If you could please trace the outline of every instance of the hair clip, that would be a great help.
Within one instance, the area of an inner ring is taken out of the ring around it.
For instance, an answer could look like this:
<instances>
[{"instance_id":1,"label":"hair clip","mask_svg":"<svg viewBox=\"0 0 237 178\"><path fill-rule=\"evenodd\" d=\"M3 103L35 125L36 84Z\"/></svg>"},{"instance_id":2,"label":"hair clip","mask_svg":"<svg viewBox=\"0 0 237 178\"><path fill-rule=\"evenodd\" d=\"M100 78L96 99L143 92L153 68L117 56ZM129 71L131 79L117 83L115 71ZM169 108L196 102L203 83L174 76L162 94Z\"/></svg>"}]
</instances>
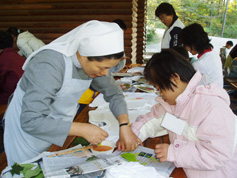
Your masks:
<instances>
[{"instance_id":1,"label":"hair clip","mask_svg":"<svg viewBox=\"0 0 237 178\"><path fill-rule=\"evenodd\" d=\"M16 31L19 33L22 31L19 29Z\"/></svg>"}]
</instances>

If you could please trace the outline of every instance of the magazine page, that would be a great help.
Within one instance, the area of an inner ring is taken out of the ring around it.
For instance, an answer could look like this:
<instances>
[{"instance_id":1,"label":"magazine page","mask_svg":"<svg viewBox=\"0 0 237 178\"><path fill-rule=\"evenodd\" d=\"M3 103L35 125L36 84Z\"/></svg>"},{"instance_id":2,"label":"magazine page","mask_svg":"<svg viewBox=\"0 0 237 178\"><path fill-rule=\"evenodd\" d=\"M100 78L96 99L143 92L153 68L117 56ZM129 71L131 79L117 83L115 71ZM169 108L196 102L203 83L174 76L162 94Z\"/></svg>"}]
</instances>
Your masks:
<instances>
[{"instance_id":1,"label":"magazine page","mask_svg":"<svg viewBox=\"0 0 237 178\"><path fill-rule=\"evenodd\" d=\"M120 155L121 156L121 160L125 160L127 159L122 158L126 156L126 152L127 153L131 154L128 156L134 155L134 162L138 162L143 165L146 166L154 167L160 174L164 176L169 177L169 176L175 168L175 166L173 163L169 162L159 162L159 161L156 157L153 149L147 148L148 147L139 146L138 148L133 151L127 152L116 151L112 154L116 155Z\"/></svg>"},{"instance_id":2,"label":"magazine page","mask_svg":"<svg viewBox=\"0 0 237 178\"><path fill-rule=\"evenodd\" d=\"M49 153L48 151L48 154L42 157L42 162L41 167L46 178L47 177L52 177L57 175L68 176L68 174L65 170L65 168L75 165L85 162L87 158L91 156L91 152L88 149L92 148L90 147L92 146L83 147L80 145L78 145L71 148L65 150Z\"/></svg>"}]
</instances>

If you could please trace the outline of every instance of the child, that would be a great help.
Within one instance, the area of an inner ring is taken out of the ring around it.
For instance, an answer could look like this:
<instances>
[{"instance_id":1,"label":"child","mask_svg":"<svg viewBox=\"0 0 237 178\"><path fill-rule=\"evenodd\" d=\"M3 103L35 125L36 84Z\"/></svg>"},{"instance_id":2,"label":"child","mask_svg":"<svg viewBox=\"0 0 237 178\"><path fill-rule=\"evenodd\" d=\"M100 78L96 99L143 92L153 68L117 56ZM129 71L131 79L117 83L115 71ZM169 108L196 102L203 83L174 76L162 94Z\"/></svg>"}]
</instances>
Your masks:
<instances>
[{"instance_id":1,"label":"child","mask_svg":"<svg viewBox=\"0 0 237 178\"><path fill-rule=\"evenodd\" d=\"M230 102L228 94L219 86L215 82L209 85L205 85L205 79L200 72L195 70L189 62L179 54L171 49L167 49L160 53L154 54L147 64L144 71L145 78L160 91L160 95L156 99L159 103L152 107L152 111L144 115L139 116L136 121L132 124L132 128L136 135L143 140L149 137L149 133L156 129L160 131L160 125L148 124L153 120L163 120L162 125L167 121L171 122L171 125L166 126L169 136L171 144L157 144L155 148L156 157L162 162L166 161L173 162L178 167L182 167L189 178L235 178L237 174L236 128L236 117L231 110L229 106ZM173 121L168 115L176 117ZM183 123L185 125L184 130L180 128ZM177 128L181 129L181 132L177 131Z\"/></svg>"},{"instance_id":2,"label":"child","mask_svg":"<svg viewBox=\"0 0 237 178\"><path fill-rule=\"evenodd\" d=\"M207 75L210 82L210 83L214 82L218 83L222 88L223 86L223 79L222 64L219 55L215 53L212 49L213 47L210 43L210 38L209 40L208 35L200 24L194 23L184 28L181 32L179 37L180 43L182 43L187 50L193 55L194 55L198 54L197 58L199 58L191 65L193 65L195 69L200 71L203 75Z\"/></svg>"}]
</instances>

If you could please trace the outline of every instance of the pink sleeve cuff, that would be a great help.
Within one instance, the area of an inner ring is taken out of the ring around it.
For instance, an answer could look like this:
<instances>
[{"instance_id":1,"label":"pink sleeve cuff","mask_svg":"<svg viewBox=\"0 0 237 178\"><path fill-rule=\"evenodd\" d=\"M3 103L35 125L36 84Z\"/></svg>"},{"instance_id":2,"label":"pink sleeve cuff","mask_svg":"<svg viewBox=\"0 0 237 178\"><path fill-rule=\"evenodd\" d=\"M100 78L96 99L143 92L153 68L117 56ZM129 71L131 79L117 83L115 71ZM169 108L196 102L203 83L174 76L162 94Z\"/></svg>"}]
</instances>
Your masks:
<instances>
[{"instance_id":1,"label":"pink sleeve cuff","mask_svg":"<svg viewBox=\"0 0 237 178\"><path fill-rule=\"evenodd\" d=\"M175 162L175 149L173 144L170 144L168 150L167 161L171 162Z\"/></svg>"}]
</instances>

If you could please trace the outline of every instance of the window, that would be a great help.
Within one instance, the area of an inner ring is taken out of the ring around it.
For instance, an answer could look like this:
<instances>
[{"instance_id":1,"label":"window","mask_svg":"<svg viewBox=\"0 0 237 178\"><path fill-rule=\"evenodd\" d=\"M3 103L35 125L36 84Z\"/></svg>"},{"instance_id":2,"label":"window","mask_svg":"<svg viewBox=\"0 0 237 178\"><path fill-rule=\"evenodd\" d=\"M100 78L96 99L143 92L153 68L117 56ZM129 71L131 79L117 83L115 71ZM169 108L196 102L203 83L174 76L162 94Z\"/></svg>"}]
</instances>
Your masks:
<instances>
[{"instance_id":1,"label":"window","mask_svg":"<svg viewBox=\"0 0 237 178\"><path fill-rule=\"evenodd\" d=\"M231 40L233 41L234 45L237 43L237 18L236 14L237 6L237 0L211 0L213 1L207 0L200 1L192 0L163 0L165 1L157 0L147 0L147 10L145 18L146 20L146 45L144 58L149 59L152 54L160 51L160 45L164 31L166 28L155 15L155 11L158 5L163 2L167 2L172 4L179 18L186 26L195 22L199 23L203 26L205 30L209 35L211 42L214 47L214 50L219 53L220 48L225 45L226 41ZM225 18L225 10L228 13ZM226 10L228 6L227 11Z\"/></svg>"}]
</instances>

